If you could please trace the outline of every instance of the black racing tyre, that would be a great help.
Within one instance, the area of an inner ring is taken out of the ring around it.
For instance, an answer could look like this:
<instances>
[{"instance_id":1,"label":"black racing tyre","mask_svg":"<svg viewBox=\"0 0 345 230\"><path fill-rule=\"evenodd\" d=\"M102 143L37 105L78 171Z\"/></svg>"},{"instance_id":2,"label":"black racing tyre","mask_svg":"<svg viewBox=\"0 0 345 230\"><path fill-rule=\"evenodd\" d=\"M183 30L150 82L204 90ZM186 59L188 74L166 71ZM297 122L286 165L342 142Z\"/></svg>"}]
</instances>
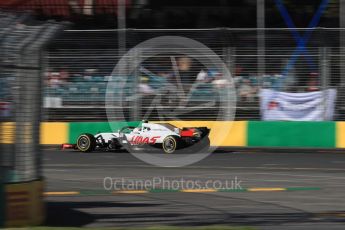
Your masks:
<instances>
[{"instance_id":1,"label":"black racing tyre","mask_svg":"<svg viewBox=\"0 0 345 230\"><path fill-rule=\"evenodd\" d=\"M179 145L179 137L173 136L168 136L166 137L165 137L162 143L162 148L164 152L169 154L173 153L178 149Z\"/></svg>"},{"instance_id":2,"label":"black racing tyre","mask_svg":"<svg viewBox=\"0 0 345 230\"><path fill-rule=\"evenodd\" d=\"M96 146L96 141L95 137L91 134L87 133L80 135L77 140L77 149L82 152L90 152L95 150Z\"/></svg>"}]
</instances>

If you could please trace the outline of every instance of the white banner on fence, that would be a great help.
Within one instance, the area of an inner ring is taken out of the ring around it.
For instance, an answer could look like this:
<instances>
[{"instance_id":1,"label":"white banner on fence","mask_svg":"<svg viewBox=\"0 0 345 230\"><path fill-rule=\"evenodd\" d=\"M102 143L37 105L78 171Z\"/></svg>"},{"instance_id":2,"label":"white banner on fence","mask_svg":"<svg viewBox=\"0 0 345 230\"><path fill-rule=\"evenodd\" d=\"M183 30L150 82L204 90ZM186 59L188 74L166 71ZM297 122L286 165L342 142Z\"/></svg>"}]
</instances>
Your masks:
<instances>
[{"instance_id":1,"label":"white banner on fence","mask_svg":"<svg viewBox=\"0 0 345 230\"><path fill-rule=\"evenodd\" d=\"M276 91L268 89L262 89L260 93L260 106L261 110L262 120L278 120L301 121L315 121L332 120L333 118L335 101L336 97L336 89L330 89L322 91L302 93L289 93Z\"/></svg>"}]
</instances>

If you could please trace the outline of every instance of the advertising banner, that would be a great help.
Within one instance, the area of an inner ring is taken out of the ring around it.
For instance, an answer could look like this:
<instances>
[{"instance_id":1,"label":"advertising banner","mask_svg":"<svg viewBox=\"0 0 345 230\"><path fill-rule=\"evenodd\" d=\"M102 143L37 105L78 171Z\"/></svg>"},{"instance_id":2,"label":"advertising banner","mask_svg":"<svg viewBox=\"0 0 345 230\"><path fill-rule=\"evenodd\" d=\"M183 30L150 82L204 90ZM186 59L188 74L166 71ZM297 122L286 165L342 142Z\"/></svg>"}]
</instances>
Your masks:
<instances>
[{"instance_id":1,"label":"advertising banner","mask_svg":"<svg viewBox=\"0 0 345 230\"><path fill-rule=\"evenodd\" d=\"M260 105L262 120L266 120L297 121L317 121L332 120L334 113L334 108L336 97L336 89L330 89L322 91L301 93L289 93L276 91L268 89L263 89L260 93Z\"/></svg>"}]
</instances>

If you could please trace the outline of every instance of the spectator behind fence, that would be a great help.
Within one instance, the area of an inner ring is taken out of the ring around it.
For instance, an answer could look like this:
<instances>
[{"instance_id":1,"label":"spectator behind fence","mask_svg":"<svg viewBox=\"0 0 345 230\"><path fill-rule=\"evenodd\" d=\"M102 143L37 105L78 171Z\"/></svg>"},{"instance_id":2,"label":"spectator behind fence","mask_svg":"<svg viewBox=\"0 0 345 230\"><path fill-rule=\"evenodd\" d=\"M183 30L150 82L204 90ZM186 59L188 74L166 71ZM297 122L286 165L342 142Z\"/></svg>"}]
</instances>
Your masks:
<instances>
[{"instance_id":1,"label":"spectator behind fence","mask_svg":"<svg viewBox=\"0 0 345 230\"><path fill-rule=\"evenodd\" d=\"M70 76L69 71L68 72L67 68L63 67L64 68L61 68L59 72L60 78L61 81L65 83L68 82L69 82L70 78L69 80Z\"/></svg>"},{"instance_id":2,"label":"spectator behind fence","mask_svg":"<svg viewBox=\"0 0 345 230\"><path fill-rule=\"evenodd\" d=\"M307 84L307 91L309 92L318 91L320 90L318 77L318 73L313 72L309 74L309 78Z\"/></svg>"},{"instance_id":3,"label":"spectator behind fence","mask_svg":"<svg viewBox=\"0 0 345 230\"><path fill-rule=\"evenodd\" d=\"M255 92L256 91L254 87L252 85L249 79L246 78L245 80L244 78L240 85L238 89L238 91L239 97L241 101L252 101L254 100Z\"/></svg>"},{"instance_id":4,"label":"spectator behind fence","mask_svg":"<svg viewBox=\"0 0 345 230\"><path fill-rule=\"evenodd\" d=\"M144 95L149 95L154 93L154 89L152 89L152 87L148 84L149 80L149 78L147 77L142 76L140 79L140 84L139 82L138 89L139 93L143 94Z\"/></svg>"},{"instance_id":5,"label":"spectator behind fence","mask_svg":"<svg viewBox=\"0 0 345 230\"><path fill-rule=\"evenodd\" d=\"M60 77L60 73L58 72L48 72L47 74L48 80L48 84L50 88L57 88L63 85L63 82Z\"/></svg>"},{"instance_id":6,"label":"spectator behind fence","mask_svg":"<svg viewBox=\"0 0 345 230\"><path fill-rule=\"evenodd\" d=\"M224 88L229 87L230 83L227 79L225 79L222 72L220 71L215 71L211 72L210 70L210 75L212 76L211 85L212 83L213 87L220 89L220 88Z\"/></svg>"},{"instance_id":7,"label":"spectator behind fence","mask_svg":"<svg viewBox=\"0 0 345 230\"><path fill-rule=\"evenodd\" d=\"M93 77L97 72L97 69L86 69L84 72L83 79L87 81L91 81Z\"/></svg>"},{"instance_id":8,"label":"spectator behind fence","mask_svg":"<svg viewBox=\"0 0 345 230\"><path fill-rule=\"evenodd\" d=\"M196 76L194 72L193 74L192 67L193 62L192 59L186 56L184 56L177 59L177 67L179 75L180 76L175 76L176 78L179 77L181 78L176 80L181 82L183 89L188 92L191 86L195 81L196 80Z\"/></svg>"},{"instance_id":9,"label":"spectator behind fence","mask_svg":"<svg viewBox=\"0 0 345 230\"><path fill-rule=\"evenodd\" d=\"M199 82L203 82L207 81L208 75L206 71L202 70L197 74L196 80Z\"/></svg>"}]
</instances>

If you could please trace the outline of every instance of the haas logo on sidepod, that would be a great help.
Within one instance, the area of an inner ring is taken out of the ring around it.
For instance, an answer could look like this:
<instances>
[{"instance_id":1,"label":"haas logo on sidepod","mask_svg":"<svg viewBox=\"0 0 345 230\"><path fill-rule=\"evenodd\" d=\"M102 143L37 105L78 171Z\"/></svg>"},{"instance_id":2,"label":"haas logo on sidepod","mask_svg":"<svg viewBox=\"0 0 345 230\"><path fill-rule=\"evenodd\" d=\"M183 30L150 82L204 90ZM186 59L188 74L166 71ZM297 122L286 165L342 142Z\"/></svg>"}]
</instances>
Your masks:
<instances>
[{"instance_id":1,"label":"haas logo on sidepod","mask_svg":"<svg viewBox=\"0 0 345 230\"><path fill-rule=\"evenodd\" d=\"M145 138L142 136L132 136L131 140L130 141L131 144L155 144L158 138L160 138L160 136L156 136L149 138L150 137L145 137Z\"/></svg>"}]
</instances>

